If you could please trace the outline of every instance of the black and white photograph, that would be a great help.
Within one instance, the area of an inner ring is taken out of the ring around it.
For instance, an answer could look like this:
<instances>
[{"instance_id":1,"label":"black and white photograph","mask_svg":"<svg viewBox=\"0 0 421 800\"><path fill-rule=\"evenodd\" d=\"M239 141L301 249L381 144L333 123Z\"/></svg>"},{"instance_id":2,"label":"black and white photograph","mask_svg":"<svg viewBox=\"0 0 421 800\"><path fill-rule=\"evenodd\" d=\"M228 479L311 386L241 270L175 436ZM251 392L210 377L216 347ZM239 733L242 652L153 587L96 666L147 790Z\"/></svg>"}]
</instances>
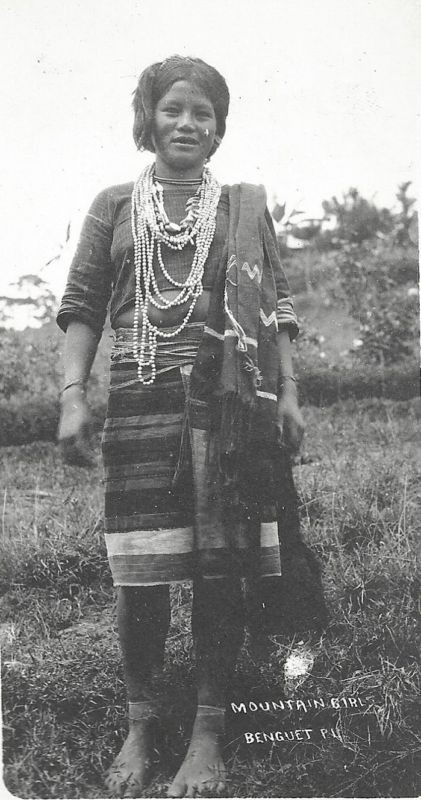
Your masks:
<instances>
[{"instance_id":1,"label":"black and white photograph","mask_svg":"<svg viewBox=\"0 0 421 800\"><path fill-rule=\"evenodd\" d=\"M113 4L98 0L5 0L0 4L2 113L0 183L3 199L3 262L0 274L0 609L3 793L24 800L118 798L409 798L421 795L421 678L420 573L421 463L419 232L418 226L421 124L421 0L121 0Z\"/></svg>"}]
</instances>

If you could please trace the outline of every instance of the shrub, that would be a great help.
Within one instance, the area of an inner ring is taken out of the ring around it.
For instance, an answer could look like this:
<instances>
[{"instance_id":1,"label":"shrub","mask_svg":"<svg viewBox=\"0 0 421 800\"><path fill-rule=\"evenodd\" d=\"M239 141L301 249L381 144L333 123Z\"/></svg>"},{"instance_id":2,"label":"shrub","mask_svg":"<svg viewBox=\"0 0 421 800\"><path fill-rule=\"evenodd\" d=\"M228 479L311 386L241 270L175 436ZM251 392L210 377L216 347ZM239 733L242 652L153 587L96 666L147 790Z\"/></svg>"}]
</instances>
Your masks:
<instances>
[{"instance_id":1,"label":"shrub","mask_svg":"<svg viewBox=\"0 0 421 800\"><path fill-rule=\"evenodd\" d=\"M7 399L22 391L28 390L32 395L44 393L46 386L58 387L59 380L58 373L59 356L58 351L58 340L50 340L48 349L35 342L32 337L19 331L2 329L0 340L0 357L2 368L0 375L0 395Z\"/></svg>"},{"instance_id":2,"label":"shrub","mask_svg":"<svg viewBox=\"0 0 421 800\"><path fill-rule=\"evenodd\" d=\"M393 216L387 208L379 209L371 202L362 197L356 188L351 187L343 196L340 202L335 196L329 201L324 201L322 205L326 216L334 215L337 222L333 237L339 240L359 244L376 236L379 232L383 233L390 232L393 228Z\"/></svg>"},{"instance_id":3,"label":"shrub","mask_svg":"<svg viewBox=\"0 0 421 800\"><path fill-rule=\"evenodd\" d=\"M403 258L402 248L392 248L384 241L374 249L365 244L359 245L346 245L338 255L337 259L338 277L338 289L336 293L336 300L340 295L348 307L351 314L359 323L361 344L359 354L365 361L389 365L414 354L418 328L419 308L416 280L418 269L416 248L407 248Z\"/></svg>"},{"instance_id":4,"label":"shrub","mask_svg":"<svg viewBox=\"0 0 421 800\"><path fill-rule=\"evenodd\" d=\"M297 367L300 401L309 405L324 406L349 398L358 399L374 397L401 400L408 399L419 395L419 374L415 363L411 361L401 365L392 365L385 367L378 366L369 368L363 364L355 364L352 369L341 369L337 367L313 366L309 369L305 364Z\"/></svg>"}]
</instances>

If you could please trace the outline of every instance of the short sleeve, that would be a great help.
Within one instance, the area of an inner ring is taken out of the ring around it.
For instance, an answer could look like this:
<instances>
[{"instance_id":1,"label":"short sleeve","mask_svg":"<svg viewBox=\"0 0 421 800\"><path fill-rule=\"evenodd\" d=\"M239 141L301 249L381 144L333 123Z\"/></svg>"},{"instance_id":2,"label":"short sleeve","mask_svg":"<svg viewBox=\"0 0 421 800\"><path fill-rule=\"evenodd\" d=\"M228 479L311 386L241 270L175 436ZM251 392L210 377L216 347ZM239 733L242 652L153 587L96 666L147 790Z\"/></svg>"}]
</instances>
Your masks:
<instances>
[{"instance_id":1,"label":"short sleeve","mask_svg":"<svg viewBox=\"0 0 421 800\"><path fill-rule=\"evenodd\" d=\"M264 243L270 260L273 267L273 271L276 287L276 315L279 330L288 329L289 337L292 341L297 338L299 331L297 315L294 310L294 305L286 276L282 266L278 243L271 215L266 207L265 214L265 220Z\"/></svg>"},{"instance_id":2,"label":"short sleeve","mask_svg":"<svg viewBox=\"0 0 421 800\"><path fill-rule=\"evenodd\" d=\"M291 340L293 340L298 336L299 330L298 321L296 316L288 282L282 266L277 239L271 215L266 207L265 214L265 233L264 238L265 246L268 251L269 257L273 267L274 277L276 286L277 304L277 321L279 330L287 329Z\"/></svg>"},{"instance_id":3,"label":"short sleeve","mask_svg":"<svg viewBox=\"0 0 421 800\"><path fill-rule=\"evenodd\" d=\"M66 288L57 315L57 324L65 332L70 321L77 320L87 324L100 336L104 327L111 291L112 279L111 246L113 231L113 226L110 208L110 192L106 189L95 198L85 218L76 251L70 267Z\"/></svg>"}]
</instances>

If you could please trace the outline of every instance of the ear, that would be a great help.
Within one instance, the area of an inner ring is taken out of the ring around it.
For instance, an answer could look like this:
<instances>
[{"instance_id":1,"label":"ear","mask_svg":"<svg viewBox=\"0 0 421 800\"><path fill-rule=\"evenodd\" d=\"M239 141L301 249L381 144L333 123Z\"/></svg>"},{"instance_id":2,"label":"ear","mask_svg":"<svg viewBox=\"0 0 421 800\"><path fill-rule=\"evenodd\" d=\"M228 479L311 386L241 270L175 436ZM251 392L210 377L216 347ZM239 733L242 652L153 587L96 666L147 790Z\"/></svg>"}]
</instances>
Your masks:
<instances>
[{"instance_id":1,"label":"ear","mask_svg":"<svg viewBox=\"0 0 421 800\"><path fill-rule=\"evenodd\" d=\"M219 135L215 134L212 147L209 154L208 158L209 158L214 155L221 143L222 139Z\"/></svg>"}]
</instances>

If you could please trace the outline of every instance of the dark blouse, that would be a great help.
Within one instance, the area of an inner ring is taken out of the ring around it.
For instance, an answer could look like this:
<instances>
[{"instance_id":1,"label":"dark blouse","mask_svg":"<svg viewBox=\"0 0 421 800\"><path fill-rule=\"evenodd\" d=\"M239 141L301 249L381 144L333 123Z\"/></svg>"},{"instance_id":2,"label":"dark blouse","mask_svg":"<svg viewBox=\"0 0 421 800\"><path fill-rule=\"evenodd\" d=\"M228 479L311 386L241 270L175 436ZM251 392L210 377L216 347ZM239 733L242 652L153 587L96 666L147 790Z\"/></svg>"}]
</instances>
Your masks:
<instances>
[{"instance_id":1,"label":"dark blouse","mask_svg":"<svg viewBox=\"0 0 421 800\"><path fill-rule=\"evenodd\" d=\"M67 284L57 316L57 324L65 331L70 321L75 319L89 325L98 335L102 333L109 303L111 327L121 313L134 305L135 299L134 251L131 220L131 200L134 183L127 183L104 189L94 200L85 219L76 251L71 264ZM215 232L204 269L203 282L204 289L212 289L218 268L227 246L229 206L229 187L225 185L222 189L217 211ZM195 191L194 187L164 185L165 209L171 221L178 222L186 215L186 201ZM166 268L175 279L182 281L186 279L191 266L195 245L187 245L182 251L173 250L163 246L163 258ZM173 288L158 267L155 254L155 272L159 289ZM291 298L287 297L285 323L290 324ZM283 272L278 279L285 299L286 280ZM291 325L291 339L296 333L296 319ZM267 217L273 231L271 218L267 211ZM278 313L279 323L283 322ZM285 308L285 300L281 302Z\"/></svg>"}]
</instances>

